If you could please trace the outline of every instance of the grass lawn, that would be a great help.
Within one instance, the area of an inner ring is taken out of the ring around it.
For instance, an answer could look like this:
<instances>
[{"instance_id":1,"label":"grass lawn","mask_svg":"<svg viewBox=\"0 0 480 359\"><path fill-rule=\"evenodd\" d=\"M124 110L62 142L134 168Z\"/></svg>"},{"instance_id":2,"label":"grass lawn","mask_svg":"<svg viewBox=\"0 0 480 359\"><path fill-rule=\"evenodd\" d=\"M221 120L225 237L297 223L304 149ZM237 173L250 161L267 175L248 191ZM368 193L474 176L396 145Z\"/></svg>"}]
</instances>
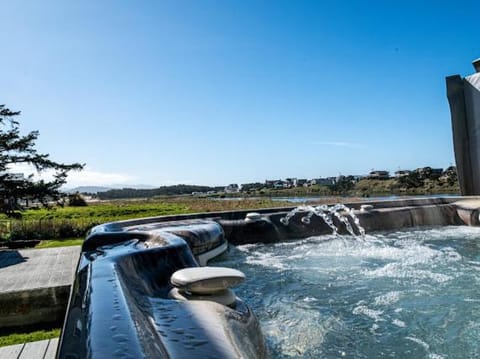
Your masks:
<instances>
[{"instance_id":1,"label":"grass lawn","mask_svg":"<svg viewBox=\"0 0 480 359\"><path fill-rule=\"evenodd\" d=\"M72 246L82 245L82 244L84 240L83 238L69 238L67 239L63 239L43 240L34 248L36 249L49 248L59 247Z\"/></svg>"},{"instance_id":2,"label":"grass lawn","mask_svg":"<svg viewBox=\"0 0 480 359\"><path fill-rule=\"evenodd\" d=\"M16 333L0 336L0 347L18 344L55 338L60 336L60 327L55 329L45 330L40 330L28 333Z\"/></svg>"},{"instance_id":3,"label":"grass lawn","mask_svg":"<svg viewBox=\"0 0 480 359\"><path fill-rule=\"evenodd\" d=\"M72 245L78 245L92 227L103 223L128 219L192 213L243 210L248 209L252 210L273 207L294 207L295 205L286 201L274 201L270 198L245 198L237 200L221 200L209 198L197 198L188 196L172 197L132 200L119 200L94 202L85 207L54 207L50 209L30 209L21 213L22 219L7 218L5 214L0 214L0 239L21 240L37 239L44 240L37 248L45 248ZM339 203L341 199L333 197L327 197L320 200L324 203Z\"/></svg>"}]
</instances>

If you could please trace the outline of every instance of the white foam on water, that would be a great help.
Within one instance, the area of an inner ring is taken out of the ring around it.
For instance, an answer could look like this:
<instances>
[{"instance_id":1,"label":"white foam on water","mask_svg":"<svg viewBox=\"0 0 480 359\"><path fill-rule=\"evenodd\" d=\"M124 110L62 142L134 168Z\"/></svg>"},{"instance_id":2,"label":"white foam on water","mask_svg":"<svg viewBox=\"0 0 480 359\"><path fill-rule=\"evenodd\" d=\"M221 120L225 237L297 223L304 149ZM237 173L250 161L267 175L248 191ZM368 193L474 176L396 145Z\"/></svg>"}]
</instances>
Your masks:
<instances>
[{"instance_id":1,"label":"white foam on water","mask_svg":"<svg viewBox=\"0 0 480 359\"><path fill-rule=\"evenodd\" d=\"M453 353L471 353L475 350L480 327L463 328L461 342L442 332L441 325L431 326L430 315L441 315L443 303L450 303L462 321L460 313L477 318L470 308L475 308L480 301L470 289L458 294L458 288L467 278L473 289L480 284L480 260L475 255L477 239L480 235L480 228L464 227L443 227L431 229L424 228L371 235L367 235L365 240L359 240L346 236L336 238L330 235L272 244L258 244L238 246L238 260L253 267L246 269L255 273L256 282L251 284L247 293L255 296L255 303L262 303L257 312L270 349L281 357L303 357L314 358L344 351L348 358L355 351L342 346L344 341L352 338L379 346L379 350L400 355L407 340L426 350L424 356L434 359L448 357ZM266 277L274 284L258 282L266 269L271 269ZM445 346L434 338L446 335L451 345ZM271 288L272 293L260 295L265 287ZM423 330L429 330L425 337L417 337ZM369 347L365 352L372 354L376 349ZM345 322L333 318L344 318ZM434 305L430 306L428 297ZM465 344L469 351L465 352Z\"/></svg>"},{"instance_id":2,"label":"white foam on water","mask_svg":"<svg viewBox=\"0 0 480 359\"><path fill-rule=\"evenodd\" d=\"M439 354L431 353L430 353L428 357L430 359L443 359L446 357L444 356Z\"/></svg>"},{"instance_id":3,"label":"white foam on water","mask_svg":"<svg viewBox=\"0 0 480 359\"><path fill-rule=\"evenodd\" d=\"M356 315L364 315L376 321L376 322L380 321L384 321L385 320L381 318L381 316L384 312L380 310L376 310L368 308L366 305L359 305L353 309L352 313Z\"/></svg>"},{"instance_id":4,"label":"white foam on water","mask_svg":"<svg viewBox=\"0 0 480 359\"><path fill-rule=\"evenodd\" d=\"M381 327L378 324L374 323L370 329L369 331L374 335L379 335L376 331Z\"/></svg>"},{"instance_id":5,"label":"white foam on water","mask_svg":"<svg viewBox=\"0 0 480 359\"><path fill-rule=\"evenodd\" d=\"M285 314L268 321L262 325L262 330L267 337L274 340L274 344L279 347L284 355L296 357L300 356L312 349L321 347L327 334L331 331L335 331L343 325L338 319L332 316L326 317L317 312L305 311L300 309L293 313L290 311L278 311Z\"/></svg>"},{"instance_id":6,"label":"white foam on water","mask_svg":"<svg viewBox=\"0 0 480 359\"><path fill-rule=\"evenodd\" d=\"M374 304L378 306L380 305L387 306L388 306L395 303L400 299L401 293L402 292L396 291L392 291L382 295L378 296L374 298Z\"/></svg>"},{"instance_id":7,"label":"white foam on water","mask_svg":"<svg viewBox=\"0 0 480 359\"><path fill-rule=\"evenodd\" d=\"M474 266L475 270L480 270L480 262L474 261L467 261L467 263L473 266Z\"/></svg>"},{"instance_id":8,"label":"white foam on water","mask_svg":"<svg viewBox=\"0 0 480 359\"><path fill-rule=\"evenodd\" d=\"M421 280L428 280L440 283L448 282L454 278L454 276L436 272L435 268L454 262L461 260L461 256L451 247L447 247L440 249L436 249L426 245L421 241L411 238L411 233L408 239L405 235L403 239L396 240L391 244L395 247L390 246L380 249L369 250L368 255L378 259L388 260L390 262L379 268L364 270L365 277L379 277Z\"/></svg>"},{"instance_id":9,"label":"white foam on water","mask_svg":"<svg viewBox=\"0 0 480 359\"><path fill-rule=\"evenodd\" d=\"M465 298L464 301L466 302L470 302L475 303L480 302L480 299L469 298Z\"/></svg>"},{"instance_id":10,"label":"white foam on water","mask_svg":"<svg viewBox=\"0 0 480 359\"><path fill-rule=\"evenodd\" d=\"M284 270L288 268L288 266L286 262L287 256L276 256L272 253L252 252L245 260L246 263L254 265L258 265L263 266L269 268L273 268L277 269Z\"/></svg>"},{"instance_id":11,"label":"white foam on water","mask_svg":"<svg viewBox=\"0 0 480 359\"><path fill-rule=\"evenodd\" d=\"M261 244L245 244L243 245L235 246L235 249L239 251L244 253L248 253L253 250L255 250L261 246Z\"/></svg>"},{"instance_id":12,"label":"white foam on water","mask_svg":"<svg viewBox=\"0 0 480 359\"><path fill-rule=\"evenodd\" d=\"M416 281L425 280L433 281L437 283L442 283L447 282L453 279L455 277L441 273L437 273L427 270L422 270L411 268L402 263L389 263L383 267L375 270L365 272L365 275L371 277L376 278L385 277L389 278L406 279L411 279Z\"/></svg>"},{"instance_id":13,"label":"white foam on water","mask_svg":"<svg viewBox=\"0 0 480 359\"><path fill-rule=\"evenodd\" d=\"M396 319L395 318L392 322L392 324L393 324L399 327L404 328L406 327L405 321L404 323L403 321Z\"/></svg>"},{"instance_id":14,"label":"white foam on water","mask_svg":"<svg viewBox=\"0 0 480 359\"><path fill-rule=\"evenodd\" d=\"M429 344L428 344L420 339L413 337L408 336L404 338L411 341L412 341L420 345L427 351L428 351L430 347Z\"/></svg>"}]
</instances>

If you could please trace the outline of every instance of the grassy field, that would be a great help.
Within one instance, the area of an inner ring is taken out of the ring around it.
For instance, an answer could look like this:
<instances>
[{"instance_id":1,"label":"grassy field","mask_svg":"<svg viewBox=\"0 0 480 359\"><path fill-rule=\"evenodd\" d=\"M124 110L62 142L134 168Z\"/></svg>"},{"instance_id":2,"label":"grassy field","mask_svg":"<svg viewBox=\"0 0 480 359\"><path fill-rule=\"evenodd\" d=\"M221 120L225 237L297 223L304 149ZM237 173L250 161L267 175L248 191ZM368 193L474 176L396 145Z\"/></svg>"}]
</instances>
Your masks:
<instances>
[{"instance_id":1,"label":"grassy field","mask_svg":"<svg viewBox=\"0 0 480 359\"><path fill-rule=\"evenodd\" d=\"M50 209L41 208L24 211L21 219L12 219L0 214L0 238L4 240L37 239L44 241L57 239L84 238L90 228L103 223L120 220L146 217L204 212L230 211L248 209L256 209L274 207L293 207L293 203L274 201L268 197L263 198L234 200L223 200L183 196L152 199L103 201L90 203L87 207L57 207ZM342 198L326 197L322 203L332 203L341 202ZM54 246L63 244L46 241L42 246Z\"/></svg>"},{"instance_id":2,"label":"grassy field","mask_svg":"<svg viewBox=\"0 0 480 359\"><path fill-rule=\"evenodd\" d=\"M68 239L63 239L57 240L53 239L49 240L44 240L40 242L41 243L34 247L37 249L50 248L60 247L71 246L82 245L84 238L70 238Z\"/></svg>"},{"instance_id":3,"label":"grassy field","mask_svg":"<svg viewBox=\"0 0 480 359\"><path fill-rule=\"evenodd\" d=\"M57 207L50 209L41 208L24 211L21 219L12 219L0 214L0 238L4 240L22 240L35 239L44 240L78 238L83 238L92 227L103 223L120 220L146 217L181 214L200 212L227 211L252 208L253 209L269 207L291 205L287 203L274 202L268 199L232 201L222 201L204 198L180 197L171 198L98 202L94 202L85 207ZM43 246L56 246L58 243L44 242Z\"/></svg>"},{"instance_id":4,"label":"grassy field","mask_svg":"<svg viewBox=\"0 0 480 359\"><path fill-rule=\"evenodd\" d=\"M126 200L119 200L92 202L86 207L63 207L31 209L24 211L21 219L12 219L0 214L0 240L20 240L37 239L43 241L38 248L44 248L68 245L76 245L80 243L80 238L84 238L90 228L103 223L121 220L148 217L194 213L207 212L228 211L277 207L292 207L296 205L286 201L273 201L270 197L250 198L245 198L237 200L224 200L217 198L207 198L187 196L148 199ZM394 184L391 180L385 181L375 181L367 180L359 182L357 190L360 197L322 197L318 203L329 204L333 203L358 201L363 196L368 197L373 189L379 193L390 193ZM275 191L272 195L281 196L292 196L296 195L319 196L323 194L320 187L311 189L309 193L297 193L295 189ZM59 239L67 240L63 242L55 241Z\"/></svg>"},{"instance_id":5,"label":"grassy field","mask_svg":"<svg viewBox=\"0 0 480 359\"><path fill-rule=\"evenodd\" d=\"M91 202L87 207L55 207L51 209L40 208L38 209L30 209L22 213L22 220L77 219L101 221L103 223L110 220L116 220L167 215L182 214L200 212L227 211L243 209L253 209L286 206L291 206L291 203L274 201L268 198L256 199L230 200L218 200L206 198L186 197L169 197L160 199L117 200L96 202ZM0 215L0 219L9 219L4 215Z\"/></svg>"}]
</instances>

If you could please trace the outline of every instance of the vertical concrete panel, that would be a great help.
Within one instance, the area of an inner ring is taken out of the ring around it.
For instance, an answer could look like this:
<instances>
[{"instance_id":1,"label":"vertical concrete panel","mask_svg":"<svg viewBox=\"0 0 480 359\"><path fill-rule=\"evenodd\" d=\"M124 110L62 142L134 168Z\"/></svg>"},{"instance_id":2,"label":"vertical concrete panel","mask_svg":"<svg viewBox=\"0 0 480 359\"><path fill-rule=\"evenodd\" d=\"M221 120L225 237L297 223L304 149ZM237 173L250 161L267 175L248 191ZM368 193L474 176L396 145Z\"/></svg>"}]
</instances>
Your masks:
<instances>
[{"instance_id":1,"label":"vertical concrete panel","mask_svg":"<svg viewBox=\"0 0 480 359\"><path fill-rule=\"evenodd\" d=\"M460 187L462 195L480 195L480 75L478 73L463 79L459 75L451 76L446 78L447 90L447 95L451 112L453 139L456 162Z\"/></svg>"}]
</instances>

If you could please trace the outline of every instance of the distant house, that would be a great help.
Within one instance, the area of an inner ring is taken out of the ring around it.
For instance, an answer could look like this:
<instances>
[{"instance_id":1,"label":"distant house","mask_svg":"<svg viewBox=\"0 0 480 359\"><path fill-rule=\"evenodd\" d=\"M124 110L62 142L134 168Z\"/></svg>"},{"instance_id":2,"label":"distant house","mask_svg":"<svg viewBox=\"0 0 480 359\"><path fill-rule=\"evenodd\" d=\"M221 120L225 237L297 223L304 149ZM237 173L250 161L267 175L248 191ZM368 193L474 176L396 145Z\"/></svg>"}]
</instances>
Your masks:
<instances>
[{"instance_id":1,"label":"distant house","mask_svg":"<svg viewBox=\"0 0 480 359\"><path fill-rule=\"evenodd\" d=\"M395 177L399 178L404 177L410 176L409 175L413 172L410 170L397 170L395 173Z\"/></svg>"},{"instance_id":2,"label":"distant house","mask_svg":"<svg viewBox=\"0 0 480 359\"><path fill-rule=\"evenodd\" d=\"M265 187L268 188L273 188L276 182L277 183L281 181L279 180L265 180Z\"/></svg>"},{"instance_id":3,"label":"distant house","mask_svg":"<svg viewBox=\"0 0 480 359\"><path fill-rule=\"evenodd\" d=\"M287 183L287 182L280 180L278 181L277 181L273 184L273 188L278 189L288 188L289 187Z\"/></svg>"},{"instance_id":4,"label":"distant house","mask_svg":"<svg viewBox=\"0 0 480 359\"><path fill-rule=\"evenodd\" d=\"M441 168L432 168L431 171L431 178L437 179L441 177L443 173L443 169Z\"/></svg>"},{"instance_id":5,"label":"distant house","mask_svg":"<svg viewBox=\"0 0 480 359\"><path fill-rule=\"evenodd\" d=\"M334 177L329 177L327 178L319 178L313 179L309 181L310 185L316 185L331 186L335 185L336 181L336 178Z\"/></svg>"},{"instance_id":6,"label":"distant house","mask_svg":"<svg viewBox=\"0 0 480 359\"><path fill-rule=\"evenodd\" d=\"M379 170L377 171L371 171L367 177L368 178L370 179L385 180L390 178L390 176L388 171Z\"/></svg>"},{"instance_id":7,"label":"distant house","mask_svg":"<svg viewBox=\"0 0 480 359\"><path fill-rule=\"evenodd\" d=\"M439 177L439 180L443 182L453 184L457 182L458 181L458 177L456 168L455 166L451 166L446 169L443 172L441 177Z\"/></svg>"},{"instance_id":8,"label":"distant house","mask_svg":"<svg viewBox=\"0 0 480 359\"><path fill-rule=\"evenodd\" d=\"M298 182L297 178L286 178L285 183L286 181L287 185L289 188L293 187L297 187L297 182Z\"/></svg>"},{"instance_id":9,"label":"distant house","mask_svg":"<svg viewBox=\"0 0 480 359\"><path fill-rule=\"evenodd\" d=\"M297 179L297 187L305 186L304 185L308 183L307 179Z\"/></svg>"},{"instance_id":10,"label":"distant house","mask_svg":"<svg viewBox=\"0 0 480 359\"><path fill-rule=\"evenodd\" d=\"M238 184L229 184L229 185L225 187L224 191L227 193L235 193L240 191L240 188Z\"/></svg>"},{"instance_id":11,"label":"distant house","mask_svg":"<svg viewBox=\"0 0 480 359\"><path fill-rule=\"evenodd\" d=\"M415 171L421 179L437 179L441 177L443 173L443 169L439 168L424 167L422 168L417 168Z\"/></svg>"},{"instance_id":12,"label":"distant house","mask_svg":"<svg viewBox=\"0 0 480 359\"><path fill-rule=\"evenodd\" d=\"M357 182L366 177L363 175L352 175L353 179Z\"/></svg>"},{"instance_id":13,"label":"distant house","mask_svg":"<svg viewBox=\"0 0 480 359\"><path fill-rule=\"evenodd\" d=\"M241 184L241 190L242 192L246 192L260 190L265 187L265 185L259 182L256 182L252 183L247 183Z\"/></svg>"}]
</instances>

